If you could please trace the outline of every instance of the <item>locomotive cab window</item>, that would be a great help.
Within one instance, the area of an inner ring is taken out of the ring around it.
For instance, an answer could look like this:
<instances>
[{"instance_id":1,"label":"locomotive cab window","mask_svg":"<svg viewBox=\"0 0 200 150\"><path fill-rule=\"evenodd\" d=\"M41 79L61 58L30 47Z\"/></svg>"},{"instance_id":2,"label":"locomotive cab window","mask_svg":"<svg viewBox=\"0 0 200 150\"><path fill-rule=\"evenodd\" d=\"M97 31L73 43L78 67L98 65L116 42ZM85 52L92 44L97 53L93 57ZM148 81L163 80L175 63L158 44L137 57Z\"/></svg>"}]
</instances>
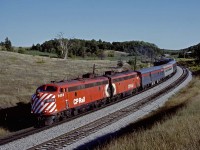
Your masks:
<instances>
[{"instance_id":1,"label":"locomotive cab window","mask_svg":"<svg viewBox=\"0 0 200 150\"><path fill-rule=\"evenodd\" d=\"M77 92L75 92L75 96L77 96Z\"/></svg>"},{"instance_id":2,"label":"locomotive cab window","mask_svg":"<svg viewBox=\"0 0 200 150\"><path fill-rule=\"evenodd\" d=\"M44 91L45 87L44 85L42 86L41 86L35 91L40 92Z\"/></svg>"},{"instance_id":3,"label":"locomotive cab window","mask_svg":"<svg viewBox=\"0 0 200 150\"><path fill-rule=\"evenodd\" d=\"M57 91L57 87L53 86L42 86L38 88L37 91L38 92L56 92Z\"/></svg>"},{"instance_id":4,"label":"locomotive cab window","mask_svg":"<svg viewBox=\"0 0 200 150\"><path fill-rule=\"evenodd\" d=\"M54 86L46 86L46 87L45 91L49 92L53 92L57 91L57 88Z\"/></svg>"}]
</instances>

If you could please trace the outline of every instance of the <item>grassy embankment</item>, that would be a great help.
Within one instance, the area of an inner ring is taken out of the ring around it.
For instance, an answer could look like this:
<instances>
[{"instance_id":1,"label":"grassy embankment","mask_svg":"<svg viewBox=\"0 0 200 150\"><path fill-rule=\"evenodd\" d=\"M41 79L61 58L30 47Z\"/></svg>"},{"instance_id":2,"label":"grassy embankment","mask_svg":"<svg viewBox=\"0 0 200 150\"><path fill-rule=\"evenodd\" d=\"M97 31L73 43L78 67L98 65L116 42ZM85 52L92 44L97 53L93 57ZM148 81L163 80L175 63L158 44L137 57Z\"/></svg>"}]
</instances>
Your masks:
<instances>
[{"instance_id":1,"label":"grassy embankment","mask_svg":"<svg viewBox=\"0 0 200 150\"><path fill-rule=\"evenodd\" d=\"M119 137L113 137L111 140L95 149L104 149L109 150L124 149L128 149L132 150L136 149L147 150L153 149L154 150L160 150L183 149L187 149L198 150L200 147L200 87L200 77L198 76L194 77L191 83L177 94L172 97L165 105L164 107L144 118L141 122L143 122L139 128L130 127L126 131L128 130L128 133L123 134ZM175 113L166 114L162 112L167 110L172 109ZM149 116L155 119L153 122L149 123L149 121L146 121ZM163 116L157 120L154 116L159 115ZM192 71L198 72L197 67L189 66L196 69ZM183 107L177 107L178 105Z\"/></svg>"}]
</instances>

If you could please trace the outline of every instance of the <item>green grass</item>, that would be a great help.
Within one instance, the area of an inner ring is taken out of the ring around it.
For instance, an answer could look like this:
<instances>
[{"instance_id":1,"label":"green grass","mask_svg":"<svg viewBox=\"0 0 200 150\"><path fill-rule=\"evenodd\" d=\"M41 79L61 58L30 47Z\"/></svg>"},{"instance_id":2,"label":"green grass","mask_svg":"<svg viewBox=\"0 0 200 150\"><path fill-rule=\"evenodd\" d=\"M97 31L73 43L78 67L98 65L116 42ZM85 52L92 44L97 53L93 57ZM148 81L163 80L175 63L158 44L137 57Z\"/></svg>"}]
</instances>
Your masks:
<instances>
[{"instance_id":1,"label":"green grass","mask_svg":"<svg viewBox=\"0 0 200 150\"><path fill-rule=\"evenodd\" d=\"M196 59L192 58L176 58L176 61L187 61L185 62L190 61L194 61Z\"/></svg>"},{"instance_id":2,"label":"green grass","mask_svg":"<svg viewBox=\"0 0 200 150\"><path fill-rule=\"evenodd\" d=\"M25 51L25 54L36 56L43 56L48 57L57 58L58 57L57 54L53 53L41 52L40 51L28 50L29 51Z\"/></svg>"}]
</instances>

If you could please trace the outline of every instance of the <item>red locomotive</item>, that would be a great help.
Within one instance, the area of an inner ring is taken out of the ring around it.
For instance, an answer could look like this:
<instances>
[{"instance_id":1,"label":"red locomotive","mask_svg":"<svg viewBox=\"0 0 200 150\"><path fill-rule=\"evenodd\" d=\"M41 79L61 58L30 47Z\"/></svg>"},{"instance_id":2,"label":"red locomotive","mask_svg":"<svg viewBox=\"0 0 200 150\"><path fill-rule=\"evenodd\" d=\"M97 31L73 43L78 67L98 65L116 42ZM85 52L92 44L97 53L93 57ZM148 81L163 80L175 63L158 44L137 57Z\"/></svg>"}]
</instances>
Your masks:
<instances>
[{"instance_id":1,"label":"red locomotive","mask_svg":"<svg viewBox=\"0 0 200 150\"><path fill-rule=\"evenodd\" d=\"M51 124L58 119L61 119L66 117L70 117L71 115L75 115L82 111L95 107L99 107L99 106L104 104L109 101L137 91L140 86L140 79L137 75L137 72L131 71L119 73L106 72L104 76L94 76L93 74L89 74L83 75L83 78L73 79L75 80L55 82L50 84L46 84L39 87L36 92L32 97L32 113L37 116L37 119L45 123L46 125Z\"/></svg>"}]
</instances>

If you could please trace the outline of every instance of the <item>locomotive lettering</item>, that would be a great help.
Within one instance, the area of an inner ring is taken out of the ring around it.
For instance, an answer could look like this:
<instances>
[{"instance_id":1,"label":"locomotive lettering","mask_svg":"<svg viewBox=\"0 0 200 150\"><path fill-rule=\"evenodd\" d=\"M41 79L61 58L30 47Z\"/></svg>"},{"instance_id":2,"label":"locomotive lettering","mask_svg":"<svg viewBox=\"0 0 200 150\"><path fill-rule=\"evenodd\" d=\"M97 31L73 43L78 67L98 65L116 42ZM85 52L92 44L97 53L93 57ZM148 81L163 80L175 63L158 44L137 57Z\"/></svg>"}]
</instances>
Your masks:
<instances>
[{"instance_id":1,"label":"locomotive lettering","mask_svg":"<svg viewBox=\"0 0 200 150\"><path fill-rule=\"evenodd\" d=\"M58 97L63 97L64 95L64 93L60 93L62 94L58 94Z\"/></svg>"},{"instance_id":2,"label":"locomotive lettering","mask_svg":"<svg viewBox=\"0 0 200 150\"><path fill-rule=\"evenodd\" d=\"M81 98L75 98L73 101L74 105L81 104L79 103L84 103L85 101L85 97Z\"/></svg>"}]
</instances>

